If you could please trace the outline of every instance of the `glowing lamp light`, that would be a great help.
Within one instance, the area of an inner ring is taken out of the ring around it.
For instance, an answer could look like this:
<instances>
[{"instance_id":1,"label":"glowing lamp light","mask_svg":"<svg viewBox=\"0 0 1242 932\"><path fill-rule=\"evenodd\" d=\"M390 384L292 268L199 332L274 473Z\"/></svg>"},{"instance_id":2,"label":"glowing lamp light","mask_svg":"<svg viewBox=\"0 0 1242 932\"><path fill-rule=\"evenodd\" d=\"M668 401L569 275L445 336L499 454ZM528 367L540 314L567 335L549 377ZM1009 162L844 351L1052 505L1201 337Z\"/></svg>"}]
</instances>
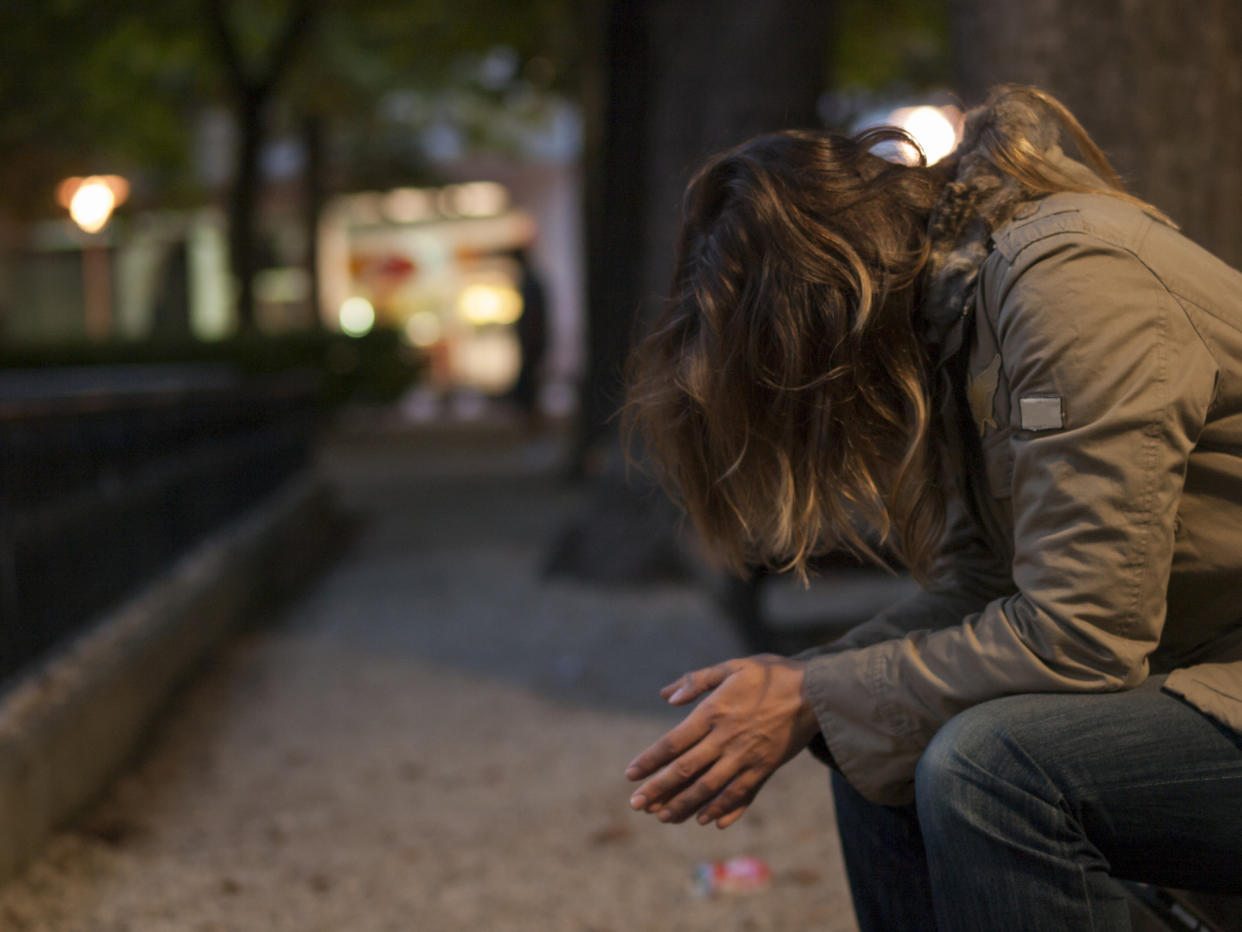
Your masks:
<instances>
[{"instance_id":1,"label":"glowing lamp light","mask_svg":"<svg viewBox=\"0 0 1242 932\"><path fill-rule=\"evenodd\" d=\"M957 143L957 131L954 124L940 108L928 106L899 109L890 114L889 122L903 129L912 136L924 154L929 165L933 164L952 152ZM917 155L910 150L903 153L911 163L917 161Z\"/></svg>"},{"instance_id":2,"label":"glowing lamp light","mask_svg":"<svg viewBox=\"0 0 1242 932\"><path fill-rule=\"evenodd\" d=\"M112 193L104 184L88 183L80 187L71 199L69 208L70 216L79 227L88 233L96 233L105 226L115 205L115 199Z\"/></svg>"},{"instance_id":3,"label":"glowing lamp light","mask_svg":"<svg viewBox=\"0 0 1242 932\"><path fill-rule=\"evenodd\" d=\"M67 208L73 221L85 232L93 234L102 230L107 223L113 210L127 199L129 192L129 183L121 176L107 175L82 178L75 177L64 180L57 188L57 200L63 207Z\"/></svg>"},{"instance_id":4,"label":"glowing lamp light","mask_svg":"<svg viewBox=\"0 0 1242 932\"><path fill-rule=\"evenodd\" d=\"M476 283L465 288L458 297L457 307L459 315L472 325L479 326L490 324L513 324L521 315L523 307L521 295L511 287L480 283Z\"/></svg>"},{"instance_id":5,"label":"glowing lamp light","mask_svg":"<svg viewBox=\"0 0 1242 932\"><path fill-rule=\"evenodd\" d=\"M356 296L344 301L339 311L339 322L342 331L352 337L363 337L373 329L375 322L375 312L371 303L364 298Z\"/></svg>"}]
</instances>

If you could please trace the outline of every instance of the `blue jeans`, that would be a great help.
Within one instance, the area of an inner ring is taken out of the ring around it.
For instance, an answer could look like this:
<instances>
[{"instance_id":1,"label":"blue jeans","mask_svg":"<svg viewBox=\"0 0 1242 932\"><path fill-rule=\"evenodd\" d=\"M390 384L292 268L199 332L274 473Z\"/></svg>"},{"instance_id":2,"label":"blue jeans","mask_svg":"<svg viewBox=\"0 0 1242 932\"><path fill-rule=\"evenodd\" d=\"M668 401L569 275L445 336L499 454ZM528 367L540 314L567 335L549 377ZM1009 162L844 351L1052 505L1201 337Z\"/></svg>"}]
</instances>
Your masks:
<instances>
[{"instance_id":1,"label":"blue jeans","mask_svg":"<svg viewBox=\"0 0 1242 932\"><path fill-rule=\"evenodd\" d=\"M1242 893L1242 739L1181 700L1160 691L1158 677L1136 690L1102 695L1042 694L999 698L964 711L938 731L917 768L915 804L897 808L867 802L838 774L832 775L837 816L856 913L863 931L1129 930L1129 910L1118 878L1189 889Z\"/></svg>"}]
</instances>

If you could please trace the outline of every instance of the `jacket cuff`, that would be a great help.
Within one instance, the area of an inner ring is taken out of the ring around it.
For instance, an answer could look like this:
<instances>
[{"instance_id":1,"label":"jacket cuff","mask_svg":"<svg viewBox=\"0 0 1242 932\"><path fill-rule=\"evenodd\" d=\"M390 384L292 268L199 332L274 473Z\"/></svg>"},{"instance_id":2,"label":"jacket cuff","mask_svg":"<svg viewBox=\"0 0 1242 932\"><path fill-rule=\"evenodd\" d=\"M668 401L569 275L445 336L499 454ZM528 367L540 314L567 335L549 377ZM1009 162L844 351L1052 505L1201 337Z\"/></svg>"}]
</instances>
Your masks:
<instances>
[{"instance_id":1,"label":"jacket cuff","mask_svg":"<svg viewBox=\"0 0 1242 932\"><path fill-rule=\"evenodd\" d=\"M807 662L805 690L819 724L824 747L822 757L812 745L812 753L833 765L869 801L886 805L902 805L914 800L913 775L924 746L912 734L900 705L887 694L891 691L890 667L893 644L884 643L857 650L814 657Z\"/></svg>"}]
</instances>

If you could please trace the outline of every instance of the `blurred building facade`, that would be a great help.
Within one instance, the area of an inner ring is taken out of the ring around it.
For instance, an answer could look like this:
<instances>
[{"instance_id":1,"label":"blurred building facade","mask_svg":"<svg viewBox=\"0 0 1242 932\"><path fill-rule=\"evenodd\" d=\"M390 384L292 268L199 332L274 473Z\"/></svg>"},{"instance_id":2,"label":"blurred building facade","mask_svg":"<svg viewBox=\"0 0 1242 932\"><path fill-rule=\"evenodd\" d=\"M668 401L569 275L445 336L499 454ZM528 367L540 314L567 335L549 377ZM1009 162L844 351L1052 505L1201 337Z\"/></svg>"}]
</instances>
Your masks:
<instances>
[{"instance_id":1,"label":"blurred building facade","mask_svg":"<svg viewBox=\"0 0 1242 932\"><path fill-rule=\"evenodd\" d=\"M579 115L569 102L554 97L541 105L540 119L513 119L501 108L485 119L509 123L504 149L476 145L462 128L445 119L409 129L404 146L419 150L425 171L411 174L408 183L376 190L348 191L348 170L330 173L329 188L343 192L325 199L313 232L308 232L305 205L308 157L296 135L272 139L262 154L263 196L259 209L255 325L260 332L271 334L322 327L360 335L375 325L400 330L414 350L429 355L428 371L448 390L460 388L488 395L501 395L516 377L520 362L513 326L522 308L513 306L519 271L507 253L525 247L548 292L548 349L543 370L550 407L568 414L583 367L583 245ZM0 264L0 341L10 345L55 346L89 341L218 340L234 335L238 328L226 215L219 203L230 182L235 133L226 112L211 109L200 115L194 161L207 205L179 210L132 206L94 234L81 231L66 217L7 228ZM88 305L105 303L109 320L103 333L88 324Z\"/></svg>"}]
</instances>

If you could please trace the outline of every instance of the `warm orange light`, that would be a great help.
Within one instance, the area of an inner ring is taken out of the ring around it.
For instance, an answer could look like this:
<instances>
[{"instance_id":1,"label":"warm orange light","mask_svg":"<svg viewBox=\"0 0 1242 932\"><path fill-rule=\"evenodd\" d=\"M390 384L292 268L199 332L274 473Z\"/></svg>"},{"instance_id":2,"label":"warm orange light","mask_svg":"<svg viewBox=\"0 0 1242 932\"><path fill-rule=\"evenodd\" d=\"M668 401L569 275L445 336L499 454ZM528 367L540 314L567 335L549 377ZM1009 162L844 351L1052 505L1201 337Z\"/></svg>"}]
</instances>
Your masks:
<instances>
[{"instance_id":1,"label":"warm orange light","mask_svg":"<svg viewBox=\"0 0 1242 932\"><path fill-rule=\"evenodd\" d=\"M105 226L115 205L115 197L107 186L99 182L88 181L82 184L74 194L69 205L70 216L79 227L88 233L96 233Z\"/></svg>"},{"instance_id":2,"label":"warm orange light","mask_svg":"<svg viewBox=\"0 0 1242 932\"><path fill-rule=\"evenodd\" d=\"M114 175L67 178L58 185L56 195L58 203L67 208L73 221L87 233L96 233L105 226L114 208L128 199L130 185L126 179Z\"/></svg>"},{"instance_id":3,"label":"warm orange light","mask_svg":"<svg viewBox=\"0 0 1242 932\"><path fill-rule=\"evenodd\" d=\"M482 282L477 282L467 286L458 296L457 307L460 316L473 325L478 326L489 324L512 324L521 316L523 308L521 295L511 287Z\"/></svg>"},{"instance_id":4,"label":"warm orange light","mask_svg":"<svg viewBox=\"0 0 1242 932\"><path fill-rule=\"evenodd\" d=\"M117 206L123 204L128 198L130 191L130 185L127 179L121 176L113 175L99 176L103 182L112 191Z\"/></svg>"},{"instance_id":5,"label":"warm orange light","mask_svg":"<svg viewBox=\"0 0 1242 932\"><path fill-rule=\"evenodd\" d=\"M56 202L63 208L68 209L72 200L73 196L81 186L84 179L80 177L71 177L65 179L58 184L56 190Z\"/></svg>"}]
</instances>

